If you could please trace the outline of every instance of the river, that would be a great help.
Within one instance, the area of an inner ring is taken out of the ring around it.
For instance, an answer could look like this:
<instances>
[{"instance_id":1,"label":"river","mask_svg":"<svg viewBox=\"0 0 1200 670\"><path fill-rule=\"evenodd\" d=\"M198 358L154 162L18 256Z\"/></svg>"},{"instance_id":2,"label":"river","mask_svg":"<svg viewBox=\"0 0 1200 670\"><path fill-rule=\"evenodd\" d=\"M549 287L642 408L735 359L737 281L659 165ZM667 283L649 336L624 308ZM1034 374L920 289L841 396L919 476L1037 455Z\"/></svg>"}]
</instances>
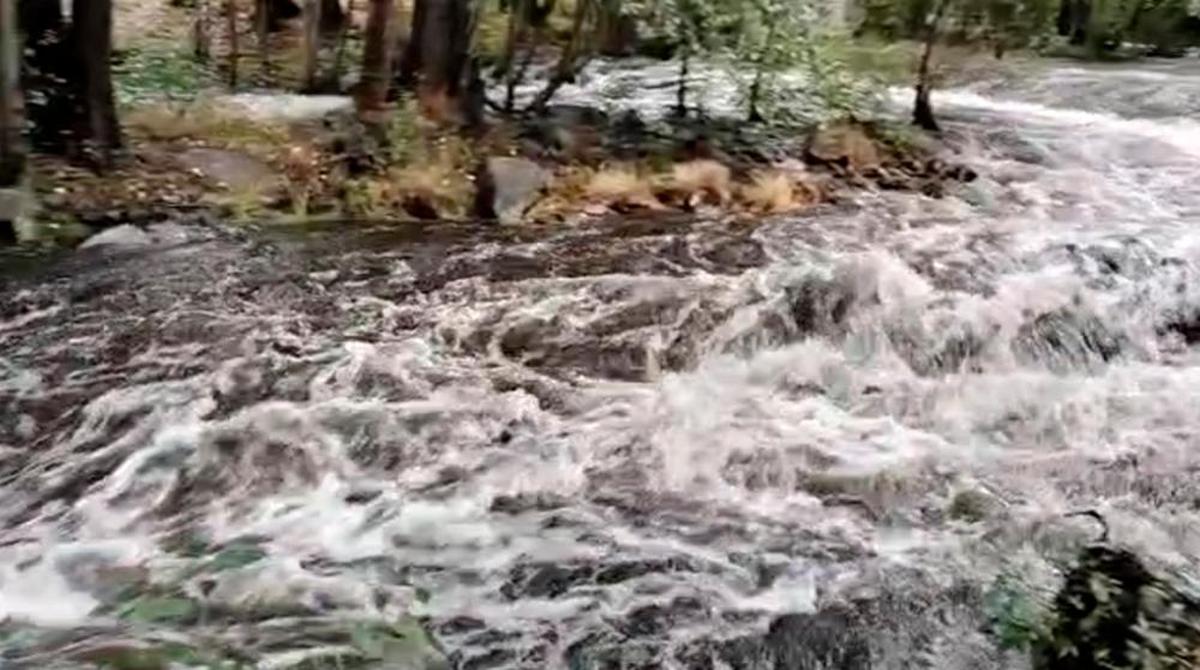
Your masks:
<instances>
[{"instance_id":1,"label":"river","mask_svg":"<svg viewBox=\"0 0 1200 670\"><path fill-rule=\"evenodd\" d=\"M1185 61L1117 66L1045 65L1021 81L982 82L934 95L951 145L981 176L940 201L908 193L861 193L854 204L757 223L625 221L546 234L461 227L318 226L303 234L204 227L167 228L150 250L80 250L37 269L0 270L0 666L73 669L147 648L218 668L217 658L265 667L438 667L431 651L394 653L368 639L379 623L420 622L449 661L462 668L817 668L816 655L838 668L1027 668L1026 659L999 650L986 632L987 595L1001 582L1050 595L1078 547L1099 535L1096 523L1069 513L1096 509L1109 522L1111 537L1168 570L1193 570L1200 555L1200 154L1200 66Z\"/></svg>"}]
</instances>

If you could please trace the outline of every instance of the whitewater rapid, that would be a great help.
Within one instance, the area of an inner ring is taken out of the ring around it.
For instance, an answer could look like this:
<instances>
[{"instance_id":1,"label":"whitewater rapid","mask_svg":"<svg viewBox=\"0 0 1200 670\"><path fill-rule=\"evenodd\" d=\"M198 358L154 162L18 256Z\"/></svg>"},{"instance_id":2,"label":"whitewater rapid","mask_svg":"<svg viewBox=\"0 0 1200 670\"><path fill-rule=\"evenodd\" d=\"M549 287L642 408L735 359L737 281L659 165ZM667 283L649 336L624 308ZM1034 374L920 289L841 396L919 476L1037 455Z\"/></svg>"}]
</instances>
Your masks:
<instances>
[{"instance_id":1,"label":"whitewater rapid","mask_svg":"<svg viewBox=\"0 0 1200 670\"><path fill-rule=\"evenodd\" d=\"M1110 522L1112 538L1171 570L1194 573L1200 553L1200 282L1200 124L1193 116L1200 80L1181 65L1088 68L1049 64L1023 82L981 83L935 95L950 146L981 178L940 200L898 192L861 193L852 205L740 227L714 221L569 230L533 240L469 230L316 229L304 235L195 229L188 243L131 254L89 249L35 273L5 276L0 293L0 656L10 668L87 667L99 649L177 644L268 668L363 651L350 629L368 622L419 621L448 660L461 668L781 668L812 625L862 655L844 667L1022 668L1024 659L999 650L986 632L985 597L1001 577L1046 595L1095 526L1068 513L1096 509ZM130 621L130 589L199 613Z\"/></svg>"}]
</instances>

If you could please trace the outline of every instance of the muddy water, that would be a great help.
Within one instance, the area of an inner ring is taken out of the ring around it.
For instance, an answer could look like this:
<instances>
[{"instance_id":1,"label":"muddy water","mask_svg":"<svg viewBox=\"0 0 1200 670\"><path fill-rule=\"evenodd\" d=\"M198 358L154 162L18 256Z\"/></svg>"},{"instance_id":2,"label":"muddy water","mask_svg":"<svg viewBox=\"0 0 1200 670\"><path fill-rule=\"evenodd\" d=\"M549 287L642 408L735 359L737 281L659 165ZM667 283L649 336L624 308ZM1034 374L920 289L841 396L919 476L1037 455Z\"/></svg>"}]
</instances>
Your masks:
<instances>
[{"instance_id":1,"label":"muddy water","mask_svg":"<svg viewBox=\"0 0 1200 670\"><path fill-rule=\"evenodd\" d=\"M983 176L942 201L900 193L864 193L855 206L756 223L629 221L547 235L466 229L328 228L293 235L197 227L145 251L87 250L35 270L6 271L0 302L0 665L17 668L72 668L130 658L205 667L810 668L820 656L841 668L1022 668L1021 657L1000 652L985 632L985 597L999 578L1045 594L1074 550L1098 531L1069 512L1095 508L1109 520L1114 541L1134 546L1165 569L1191 570L1200 554L1200 368L1194 346L1200 339L1200 123L1194 120L1200 78L1181 64L1113 68L1051 67L1022 83L945 91L937 97L953 145Z\"/></svg>"}]
</instances>

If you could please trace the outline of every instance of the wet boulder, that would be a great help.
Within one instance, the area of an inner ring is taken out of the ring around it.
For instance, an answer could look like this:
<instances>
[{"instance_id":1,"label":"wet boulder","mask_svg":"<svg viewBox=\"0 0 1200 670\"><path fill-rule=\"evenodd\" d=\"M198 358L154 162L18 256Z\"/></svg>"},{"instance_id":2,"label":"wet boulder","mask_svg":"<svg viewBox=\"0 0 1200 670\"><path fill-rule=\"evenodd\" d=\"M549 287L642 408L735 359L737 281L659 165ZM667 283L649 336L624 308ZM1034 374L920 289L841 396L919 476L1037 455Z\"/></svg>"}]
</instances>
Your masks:
<instances>
[{"instance_id":1,"label":"wet boulder","mask_svg":"<svg viewBox=\"0 0 1200 670\"><path fill-rule=\"evenodd\" d=\"M538 199L549 180L549 172L535 163L524 158L494 157L487 160L477 176L476 212L480 217L497 220L503 225L513 225L521 222L525 214Z\"/></svg>"},{"instance_id":2,"label":"wet boulder","mask_svg":"<svg viewBox=\"0 0 1200 670\"><path fill-rule=\"evenodd\" d=\"M855 614L847 608L835 607L811 614L790 614L778 617L771 624L764 642L774 660L774 667L779 669L800 670L868 670L872 667L870 646L866 630L856 622Z\"/></svg>"}]
</instances>

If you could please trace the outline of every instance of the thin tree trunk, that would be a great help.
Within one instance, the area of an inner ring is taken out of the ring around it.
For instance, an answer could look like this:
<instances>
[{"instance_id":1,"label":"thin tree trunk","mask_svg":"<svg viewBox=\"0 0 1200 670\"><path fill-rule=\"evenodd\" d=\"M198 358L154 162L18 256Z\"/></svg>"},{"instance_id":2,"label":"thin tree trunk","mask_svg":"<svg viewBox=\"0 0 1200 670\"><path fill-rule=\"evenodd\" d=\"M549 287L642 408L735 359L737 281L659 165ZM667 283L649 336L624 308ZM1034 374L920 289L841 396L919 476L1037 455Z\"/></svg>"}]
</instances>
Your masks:
<instances>
[{"instance_id":1,"label":"thin tree trunk","mask_svg":"<svg viewBox=\"0 0 1200 670\"><path fill-rule=\"evenodd\" d=\"M193 31L194 60L203 63L209 60L211 49L211 39L209 27L209 17L208 0L196 0L194 9L195 13Z\"/></svg>"},{"instance_id":2,"label":"thin tree trunk","mask_svg":"<svg viewBox=\"0 0 1200 670\"><path fill-rule=\"evenodd\" d=\"M0 188L10 187L19 183L24 172L26 153L23 135L24 122L22 113L23 107L20 84L20 58L21 52L15 0L0 0Z\"/></svg>"},{"instance_id":3,"label":"thin tree trunk","mask_svg":"<svg viewBox=\"0 0 1200 670\"><path fill-rule=\"evenodd\" d=\"M393 0L370 0L368 20L366 26L359 98L360 112L375 112L385 107L390 80L392 43L391 27L394 10Z\"/></svg>"},{"instance_id":4,"label":"thin tree trunk","mask_svg":"<svg viewBox=\"0 0 1200 670\"><path fill-rule=\"evenodd\" d=\"M322 5L321 0L305 0L303 12L304 32L304 59L302 89L307 92L315 92L317 88L317 80L321 41L321 17Z\"/></svg>"},{"instance_id":5,"label":"thin tree trunk","mask_svg":"<svg viewBox=\"0 0 1200 670\"><path fill-rule=\"evenodd\" d=\"M940 128L934 115L930 99L933 86L931 75L931 59L938 36L941 21L950 0L939 0L931 20L927 24L923 51L918 67L913 116L913 123L919 127L932 132L938 132Z\"/></svg>"},{"instance_id":6,"label":"thin tree trunk","mask_svg":"<svg viewBox=\"0 0 1200 670\"><path fill-rule=\"evenodd\" d=\"M429 8L429 0L415 0L411 21L409 38L406 44L397 77L397 86L406 89L416 89L423 60L423 44L424 32L423 27L426 22L425 16Z\"/></svg>"},{"instance_id":7,"label":"thin tree trunk","mask_svg":"<svg viewBox=\"0 0 1200 670\"><path fill-rule=\"evenodd\" d=\"M112 0L74 0L72 6L73 33L77 60L82 77L80 82L82 107L83 111L79 136L86 152L91 153L100 166L109 167L114 163L116 151L120 149L122 142L115 106L110 64L112 45Z\"/></svg>"},{"instance_id":8,"label":"thin tree trunk","mask_svg":"<svg viewBox=\"0 0 1200 670\"><path fill-rule=\"evenodd\" d=\"M759 108L759 103L761 96L762 79L763 73L761 64L756 69L754 78L748 96L749 99L748 122L761 123L764 119Z\"/></svg>"},{"instance_id":9,"label":"thin tree trunk","mask_svg":"<svg viewBox=\"0 0 1200 670\"><path fill-rule=\"evenodd\" d=\"M573 79L587 59L581 57L586 55L584 29L594 0L577 0L573 21L570 41L563 51L553 75L531 104L530 109L536 113L544 112L549 102L561 87Z\"/></svg>"},{"instance_id":10,"label":"thin tree trunk","mask_svg":"<svg viewBox=\"0 0 1200 670\"><path fill-rule=\"evenodd\" d=\"M228 85L231 90L237 88L239 82L240 48L240 42L237 21L237 6L235 0L225 0L225 15L227 36L229 42Z\"/></svg>"},{"instance_id":11,"label":"thin tree trunk","mask_svg":"<svg viewBox=\"0 0 1200 670\"><path fill-rule=\"evenodd\" d=\"M524 78L533 53L533 46L529 47L526 57L519 66L516 62L519 47L525 41L529 27L527 19L530 11L528 0L512 0L506 38L505 51L498 75L503 77L505 82L505 97L503 109L506 114L511 114L515 108L515 98L516 88Z\"/></svg>"},{"instance_id":12,"label":"thin tree trunk","mask_svg":"<svg viewBox=\"0 0 1200 670\"><path fill-rule=\"evenodd\" d=\"M340 82L342 75L346 49L355 8L354 0L347 0L346 16L339 31L334 64L334 77ZM388 70L384 72L386 77L390 79L392 44L385 46L388 54ZM391 27L391 16L388 16L388 32L389 40L392 32Z\"/></svg>"},{"instance_id":13,"label":"thin tree trunk","mask_svg":"<svg viewBox=\"0 0 1200 670\"><path fill-rule=\"evenodd\" d=\"M679 77L677 84L676 97L676 102L674 112L677 117L684 118L687 116L687 107L686 105L690 74L691 49L690 45L685 45L682 53Z\"/></svg>"},{"instance_id":14,"label":"thin tree trunk","mask_svg":"<svg viewBox=\"0 0 1200 670\"><path fill-rule=\"evenodd\" d=\"M269 0L255 0L255 14L254 12L256 43L259 54L261 76L263 85L270 82L270 46L269 41L271 25L271 12Z\"/></svg>"},{"instance_id":15,"label":"thin tree trunk","mask_svg":"<svg viewBox=\"0 0 1200 670\"><path fill-rule=\"evenodd\" d=\"M24 34L24 61L21 70L23 91L38 91L39 95L25 99L25 113L32 122L28 129L31 144L40 150L52 153L69 153L71 140L76 129L75 89L69 82L75 81L77 67L65 25L62 5L57 2L24 2L19 3L20 27Z\"/></svg>"},{"instance_id":16,"label":"thin tree trunk","mask_svg":"<svg viewBox=\"0 0 1200 670\"><path fill-rule=\"evenodd\" d=\"M20 83L20 53L16 6L15 0L0 0L0 189L4 190L0 201L0 243L16 241L16 224L23 214L25 197L22 186L25 171L26 151L23 135L24 124Z\"/></svg>"}]
</instances>

